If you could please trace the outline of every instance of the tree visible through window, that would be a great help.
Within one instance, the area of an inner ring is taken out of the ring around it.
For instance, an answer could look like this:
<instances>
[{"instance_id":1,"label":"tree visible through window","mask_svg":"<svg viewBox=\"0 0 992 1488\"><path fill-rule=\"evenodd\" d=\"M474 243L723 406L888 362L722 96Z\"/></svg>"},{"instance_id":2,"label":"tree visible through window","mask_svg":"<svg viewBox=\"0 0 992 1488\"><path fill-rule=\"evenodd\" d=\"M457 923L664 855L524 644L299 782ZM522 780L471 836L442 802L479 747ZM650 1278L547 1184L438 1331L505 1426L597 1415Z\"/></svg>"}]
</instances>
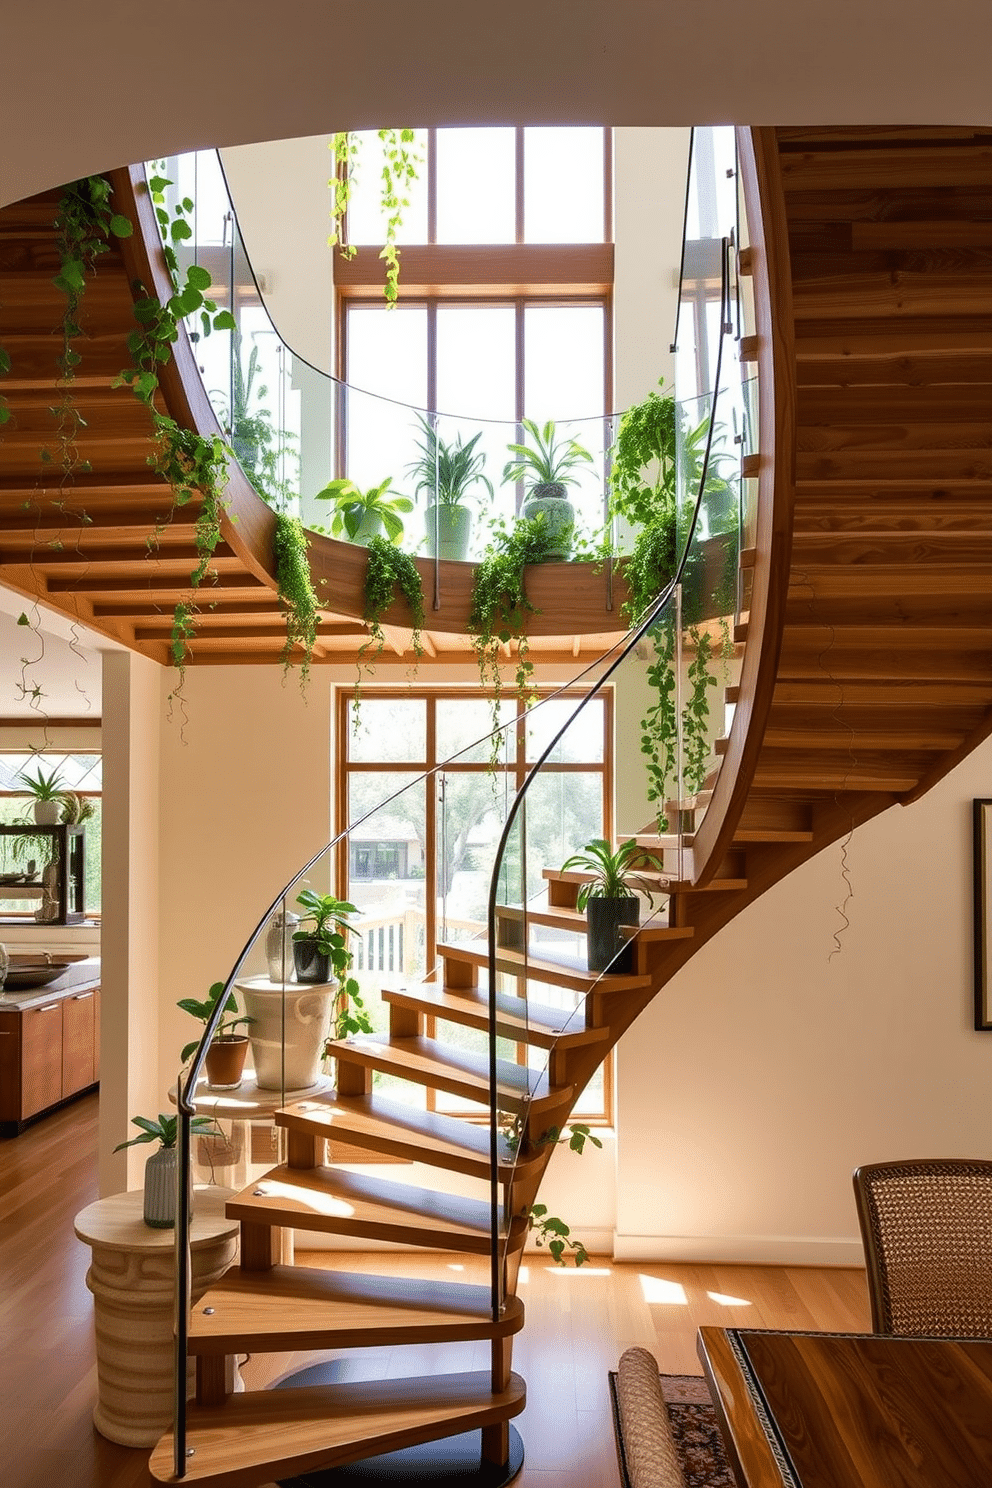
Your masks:
<instances>
[{"instance_id":1,"label":"tree visible through window","mask_svg":"<svg viewBox=\"0 0 992 1488\"><path fill-rule=\"evenodd\" d=\"M529 713L515 699L502 702L502 721L518 723L506 731L506 748L497 770L490 770L488 740L464 750L490 728L491 702L478 692L375 693L363 690L356 732L349 693L341 698L337 735L345 748L343 799L338 803L341 825L371 814L352 832L350 845L343 847L342 880L347 873L347 895L362 911L354 945L358 977L377 1028L388 1027L388 1012L378 997L382 987L423 978L437 963L437 945L484 937L490 878L507 810L532 763L571 713L575 700L561 699ZM527 798L526 897L533 908L547 900L544 868L556 868L584 842L611 833L611 696L596 698L564 737ZM534 927L549 953L584 958L585 939L557 929ZM603 1118L606 1095L600 1071L576 1108L584 1115ZM445 1037L468 1048L485 1046L481 1035L446 1024ZM572 1009L576 994L542 987L539 1000ZM525 1051L508 1044L500 1056L525 1058ZM446 769L419 782L417 777L446 760ZM460 1108L452 1098L437 1096L447 1110ZM388 1077L377 1077L382 1087L392 1087ZM520 867L511 844L511 865Z\"/></svg>"}]
</instances>

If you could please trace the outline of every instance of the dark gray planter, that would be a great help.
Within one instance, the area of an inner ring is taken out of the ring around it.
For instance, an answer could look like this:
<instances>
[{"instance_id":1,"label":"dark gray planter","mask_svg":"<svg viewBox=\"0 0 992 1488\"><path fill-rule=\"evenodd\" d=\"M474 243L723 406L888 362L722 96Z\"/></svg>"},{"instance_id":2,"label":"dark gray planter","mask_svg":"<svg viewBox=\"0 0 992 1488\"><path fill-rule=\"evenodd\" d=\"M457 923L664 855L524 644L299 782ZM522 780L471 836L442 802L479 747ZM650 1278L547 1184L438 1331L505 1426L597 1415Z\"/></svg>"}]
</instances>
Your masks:
<instances>
[{"instance_id":1,"label":"dark gray planter","mask_svg":"<svg viewBox=\"0 0 992 1488\"><path fill-rule=\"evenodd\" d=\"M293 951L296 978L299 983L325 983L330 980L331 970L330 956L319 951L317 942L313 939L294 940Z\"/></svg>"},{"instance_id":2,"label":"dark gray planter","mask_svg":"<svg viewBox=\"0 0 992 1488\"><path fill-rule=\"evenodd\" d=\"M614 973L625 973L633 970L633 949L624 945L624 941L620 934L620 926L637 926L639 922L640 901L635 895L617 899L594 897L588 900L586 908L588 933L587 938L587 961L589 971L603 971L607 969Z\"/></svg>"}]
</instances>

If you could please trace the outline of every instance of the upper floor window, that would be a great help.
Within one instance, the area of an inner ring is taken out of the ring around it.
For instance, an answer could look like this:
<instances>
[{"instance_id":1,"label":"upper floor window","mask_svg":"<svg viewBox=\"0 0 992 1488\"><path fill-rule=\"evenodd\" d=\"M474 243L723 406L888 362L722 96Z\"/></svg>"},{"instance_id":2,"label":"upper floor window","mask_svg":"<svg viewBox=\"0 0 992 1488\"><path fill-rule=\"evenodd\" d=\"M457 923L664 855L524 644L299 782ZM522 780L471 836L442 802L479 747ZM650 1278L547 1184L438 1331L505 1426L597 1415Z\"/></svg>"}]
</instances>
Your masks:
<instances>
[{"instance_id":1,"label":"upper floor window","mask_svg":"<svg viewBox=\"0 0 992 1488\"><path fill-rule=\"evenodd\" d=\"M612 237L610 186L610 131L596 127L490 127L417 131L414 147L423 158L399 235L400 243L423 245L589 244L606 242ZM385 239L385 218L380 205L376 134L359 134L359 167L354 173L346 233L351 244L380 245Z\"/></svg>"},{"instance_id":2,"label":"upper floor window","mask_svg":"<svg viewBox=\"0 0 992 1488\"><path fill-rule=\"evenodd\" d=\"M417 455L418 426L405 405L438 412L444 440L481 434L477 447L486 457L486 473L497 490L488 514L511 516L522 492L499 486L508 443L520 440L522 418L557 422L562 433L578 439L594 457L572 495L588 529L602 522L605 411L612 403L612 289L613 281L611 132L602 128L514 128L426 130L420 141L425 158L401 231L400 303L388 310L382 295L383 266L368 246L351 259L333 256L337 299L337 370L347 387L338 416L338 469L364 488L392 475L394 489L404 490L404 473ZM375 166L377 138L367 139L348 211L347 240L356 245L383 242Z\"/></svg>"}]
</instances>

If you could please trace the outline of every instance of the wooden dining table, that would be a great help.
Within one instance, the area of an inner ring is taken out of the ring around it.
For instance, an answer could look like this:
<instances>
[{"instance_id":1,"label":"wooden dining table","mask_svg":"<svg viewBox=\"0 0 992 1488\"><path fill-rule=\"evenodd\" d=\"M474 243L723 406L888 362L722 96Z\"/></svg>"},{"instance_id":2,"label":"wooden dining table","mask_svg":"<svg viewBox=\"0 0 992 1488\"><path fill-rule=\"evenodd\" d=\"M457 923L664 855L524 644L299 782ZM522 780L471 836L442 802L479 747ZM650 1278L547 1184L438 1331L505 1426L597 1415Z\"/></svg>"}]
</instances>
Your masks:
<instances>
[{"instance_id":1,"label":"wooden dining table","mask_svg":"<svg viewBox=\"0 0 992 1488\"><path fill-rule=\"evenodd\" d=\"M929 1338L791 1332L704 1327L699 1330L698 1352L712 1393L731 1464L741 1488L985 1488L992 1483L992 1340Z\"/></svg>"}]
</instances>

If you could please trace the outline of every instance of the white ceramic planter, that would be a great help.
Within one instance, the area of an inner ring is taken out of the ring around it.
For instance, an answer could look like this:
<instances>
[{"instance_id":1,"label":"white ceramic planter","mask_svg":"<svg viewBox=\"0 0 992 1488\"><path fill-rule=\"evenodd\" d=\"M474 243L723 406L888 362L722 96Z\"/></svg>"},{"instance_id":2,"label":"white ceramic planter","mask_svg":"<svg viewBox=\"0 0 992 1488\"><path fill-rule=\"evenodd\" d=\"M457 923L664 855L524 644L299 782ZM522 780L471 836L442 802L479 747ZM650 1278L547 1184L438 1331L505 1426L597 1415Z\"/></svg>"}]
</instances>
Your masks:
<instances>
[{"instance_id":1,"label":"white ceramic planter","mask_svg":"<svg viewBox=\"0 0 992 1488\"><path fill-rule=\"evenodd\" d=\"M258 1088L266 1090L305 1090L321 1082L321 1064L337 983L281 985L261 976L236 983L244 998L246 1014L253 1020L248 1029ZM283 1064L284 1000L285 1004L285 1070Z\"/></svg>"}]
</instances>

